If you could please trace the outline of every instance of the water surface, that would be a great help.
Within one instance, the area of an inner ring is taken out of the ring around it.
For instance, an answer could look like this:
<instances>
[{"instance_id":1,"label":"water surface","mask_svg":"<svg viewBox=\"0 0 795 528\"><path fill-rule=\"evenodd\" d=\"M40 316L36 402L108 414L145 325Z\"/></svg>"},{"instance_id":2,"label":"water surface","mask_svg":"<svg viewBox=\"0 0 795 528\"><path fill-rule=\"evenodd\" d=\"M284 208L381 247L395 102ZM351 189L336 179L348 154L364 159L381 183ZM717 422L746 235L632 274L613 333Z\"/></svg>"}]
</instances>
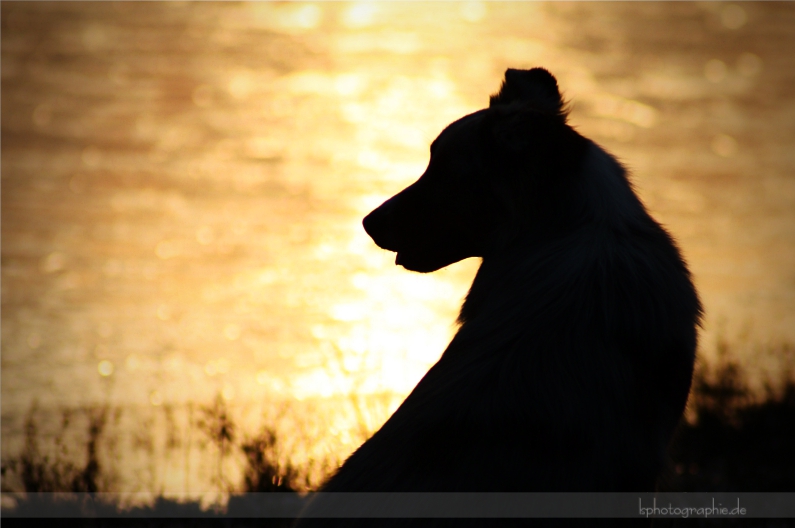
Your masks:
<instances>
[{"instance_id":1,"label":"water surface","mask_svg":"<svg viewBox=\"0 0 795 528\"><path fill-rule=\"evenodd\" d=\"M362 440L357 430L373 430L437 359L454 331L455 314L479 263L472 258L431 275L412 274L394 266L392 254L377 249L359 226L363 215L423 173L430 143L447 123L486 106L507 67L547 66L558 78L566 98L572 101L571 123L624 161L645 204L679 241L705 303L704 354L708 358L719 335L750 355L759 346L795 340L795 7L788 3L478 3L212 3L204 2L88 3L2 2L2 429L4 458L20 450L24 415L35 400L43 410L103 405L129 409L118 425L125 439L145 421L160 435L149 443L157 457L169 457L158 445L169 425L159 409L172 408L187 425L189 404L206 404L219 394L252 429L286 401L308 410L331 396L350 402L366 394L383 403L365 417L344 405L304 412L304 435L343 455ZM186 490L190 465L171 461L124 485ZM335 407L348 418L331 419Z\"/></svg>"}]
</instances>

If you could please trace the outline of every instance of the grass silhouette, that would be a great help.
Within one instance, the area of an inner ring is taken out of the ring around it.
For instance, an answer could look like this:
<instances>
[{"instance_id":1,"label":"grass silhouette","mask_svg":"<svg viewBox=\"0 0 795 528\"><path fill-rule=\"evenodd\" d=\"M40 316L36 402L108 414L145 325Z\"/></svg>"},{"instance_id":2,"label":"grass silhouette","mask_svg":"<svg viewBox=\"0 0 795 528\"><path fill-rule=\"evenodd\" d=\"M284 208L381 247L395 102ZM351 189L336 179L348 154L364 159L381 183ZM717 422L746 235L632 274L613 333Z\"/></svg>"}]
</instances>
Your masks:
<instances>
[{"instance_id":1,"label":"grass silhouette","mask_svg":"<svg viewBox=\"0 0 795 528\"><path fill-rule=\"evenodd\" d=\"M668 467L660 482L661 491L694 492L795 492L795 376L790 368L780 369L778 380L763 380L763 389L754 391L750 388L747 371L724 350L719 350L718 360L710 365L700 364L695 376L689 404L689 420L683 420L670 447ZM220 396L210 405L199 408L199 418L191 424L207 438L217 455L215 484L230 497L224 509L203 510L198 500L179 501L156 494L152 504L125 506L113 501L92 503L90 515L100 517L124 510L130 515L149 518L212 518L225 514L256 517L255 500L245 494L274 492L297 495L312 487L311 472L330 473L335 465L329 461L311 461L303 466L294 464L291 452L273 426L264 426L255 434L244 435ZM3 514L22 515L53 507L67 518L87 514L76 493L114 492L117 480L112 469L102 465L98 447L106 440L106 426L111 410L106 407L86 409L87 428L81 463L65 458L66 448L50 453L41 452L35 403L24 420L25 442L20 454L2 462L3 492L21 492L13 509L3 508ZM224 460L235 453L244 464L238 482L230 481L224 471ZM744 526L789 526L788 521L746 520ZM288 526L289 519L257 519L257 526ZM775 352L781 358L792 356L795 347L786 344ZM74 411L63 411L61 430L65 430L74 416ZM56 447L64 443L63 434L55 437ZM673 524L656 522L654 526L680 526L679 522ZM719 526L735 526L730 521L718 521ZM36 492L54 492L60 495L47 495Z\"/></svg>"},{"instance_id":2,"label":"grass silhouette","mask_svg":"<svg viewBox=\"0 0 795 528\"><path fill-rule=\"evenodd\" d=\"M689 405L696 417L694 422L683 421L671 445L670 453L671 463L661 483L664 490L683 492L795 492L795 379L790 364L779 370L779 380L764 379L761 394L750 389L748 379L740 365L725 352L726 345L722 343L719 347L719 362L712 368L702 367L696 371ZM793 347L784 345L774 352L783 359L793 354Z\"/></svg>"}]
</instances>

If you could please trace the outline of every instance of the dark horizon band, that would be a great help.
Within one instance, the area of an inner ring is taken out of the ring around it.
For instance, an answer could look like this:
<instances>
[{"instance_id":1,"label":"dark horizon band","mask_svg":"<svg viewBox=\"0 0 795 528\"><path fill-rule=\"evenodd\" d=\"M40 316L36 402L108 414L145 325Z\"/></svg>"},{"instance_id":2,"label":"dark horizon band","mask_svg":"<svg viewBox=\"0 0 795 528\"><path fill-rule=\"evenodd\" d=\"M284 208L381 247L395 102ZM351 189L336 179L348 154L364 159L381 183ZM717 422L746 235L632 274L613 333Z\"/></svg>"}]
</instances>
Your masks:
<instances>
[{"instance_id":1,"label":"dark horizon band","mask_svg":"<svg viewBox=\"0 0 795 528\"><path fill-rule=\"evenodd\" d=\"M159 498L151 506L132 506L120 510L119 504L130 504L132 498L153 499L153 494L94 493L2 493L2 516L13 518L293 518L300 516L311 518L659 518L795 518L795 493L474 493L311 493L304 495L268 492L231 495L227 504L206 510L199 508L195 496Z\"/></svg>"}]
</instances>

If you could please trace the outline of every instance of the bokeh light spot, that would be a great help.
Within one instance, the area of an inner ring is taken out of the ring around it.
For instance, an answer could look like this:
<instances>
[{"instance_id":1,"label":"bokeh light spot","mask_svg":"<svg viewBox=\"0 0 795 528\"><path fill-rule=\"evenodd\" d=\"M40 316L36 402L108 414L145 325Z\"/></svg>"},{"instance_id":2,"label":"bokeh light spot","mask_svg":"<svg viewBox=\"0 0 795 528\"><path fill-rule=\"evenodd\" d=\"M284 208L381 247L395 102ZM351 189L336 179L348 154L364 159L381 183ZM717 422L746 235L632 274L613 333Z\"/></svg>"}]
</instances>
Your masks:
<instances>
[{"instance_id":1,"label":"bokeh light spot","mask_svg":"<svg viewBox=\"0 0 795 528\"><path fill-rule=\"evenodd\" d=\"M130 354L125 361L125 366L127 370L132 372L138 370L141 366L141 362L139 358L134 354Z\"/></svg>"},{"instance_id":2,"label":"bokeh light spot","mask_svg":"<svg viewBox=\"0 0 795 528\"><path fill-rule=\"evenodd\" d=\"M40 265L40 269L45 273L51 273L56 272L62 270L65 266L65 257L63 253L59 252L52 252L43 259Z\"/></svg>"},{"instance_id":3,"label":"bokeh light spot","mask_svg":"<svg viewBox=\"0 0 795 528\"><path fill-rule=\"evenodd\" d=\"M84 30L82 36L82 41L85 47L89 51L98 51L105 46L107 39L107 35L105 29L100 25L91 25Z\"/></svg>"},{"instance_id":4,"label":"bokeh light spot","mask_svg":"<svg viewBox=\"0 0 795 528\"><path fill-rule=\"evenodd\" d=\"M462 4L460 8L461 17L465 20L472 23L481 21L485 17L487 9L486 3L481 1L467 1Z\"/></svg>"},{"instance_id":5,"label":"bokeh light spot","mask_svg":"<svg viewBox=\"0 0 795 528\"><path fill-rule=\"evenodd\" d=\"M213 229L209 226L202 226L197 230L196 235L196 239L200 244L204 245L208 245L212 243L214 239L214 234Z\"/></svg>"},{"instance_id":6,"label":"bokeh light spot","mask_svg":"<svg viewBox=\"0 0 795 528\"><path fill-rule=\"evenodd\" d=\"M169 320L172 317L173 311L170 306L165 304L161 304L157 310L157 316L160 320L165 321Z\"/></svg>"},{"instance_id":7,"label":"bokeh light spot","mask_svg":"<svg viewBox=\"0 0 795 528\"><path fill-rule=\"evenodd\" d=\"M215 361L210 361L205 364L204 370L207 375L212 377L218 373L216 363Z\"/></svg>"},{"instance_id":8,"label":"bokeh light spot","mask_svg":"<svg viewBox=\"0 0 795 528\"><path fill-rule=\"evenodd\" d=\"M281 20L281 25L286 28L307 29L312 29L317 27L320 23L322 19L322 11L319 6L312 4L308 4L293 8L283 13Z\"/></svg>"},{"instance_id":9,"label":"bokeh light spot","mask_svg":"<svg viewBox=\"0 0 795 528\"><path fill-rule=\"evenodd\" d=\"M594 104L594 113L600 116L620 120L644 128L651 128L656 124L658 112L655 108L637 101L626 99L611 95L604 95L597 98Z\"/></svg>"},{"instance_id":10,"label":"bokeh light spot","mask_svg":"<svg viewBox=\"0 0 795 528\"><path fill-rule=\"evenodd\" d=\"M732 157L737 151L738 146L736 140L731 136L724 134L720 134L714 138L711 145L713 152L722 157Z\"/></svg>"},{"instance_id":11,"label":"bokeh light spot","mask_svg":"<svg viewBox=\"0 0 795 528\"><path fill-rule=\"evenodd\" d=\"M369 26L373 24L377 10L377 6L375 2L357 2L343 12L342 19L343 25L349 28L359 28Z\"/></svg>"},{"instance_id":12,"label":"bokeh light spot","mask_svg":"<svg viewBox=\"0 0 795 528\"><path fill-rule=\"evenodd\" d=\"M162 241L157 244L155 251L156 255L160 258L166 260L177 256L180 254L180 250L178 246L175 242L171 241Z\"/></svg>"},{"instance_id":13,"label":"bokeh light spot","mask_svg":"<svg viewBox=\"0 0 795 528\"><path fill-rule=\"evenodd\" d=\"M98 147L92 145L88 145L82 152L81 157L82 162L88 167L95 168L99 166L102 160L102 154Z\"/></svg>"},{"instance_id":14,"label":"bokeh light spot","mask_svg":"<svg viewBox=\"0 0 795 528\"><path fill-rule=\"evenodd\" d=\"M241 72L236 74L235 74L229 82L228 86L228 90L231 96L239 100L245 100L248 96L254 87L254 84L250 73L246 72Z\"/></svg>"},{"instance_id":15,"label":"bokeh light spot","mask_svg":"<svg viewBox=\"0 0 795 528\"><path fill-rule=\"evenodd\" d=\"M366 83L363 76L355 74L339 74L334 81L335 90L339 95L348 96L357 95L361 93L365 87Z\"/></svg>"},{"instance_id":16,"label":"bokeh light spot","mask_svg":"<svg viewBox=\"0 0 795 528\"><path fill-rule=\"evenodd\" d=\"M30 348L35 350L36 349L40 346L42 341L40 336L36 333L33 333L28 336L27 343Z\"/></svg>"},{"instance_id":17,"label":"bokeh light spot","mask_svg":"<svg viewBox=\"0 0 795 528\"><path fill-rule=\"evenodd\" d=\"M114 371L114 366L112 362L108 360L101 360L98 364L98 371L101 376L106 377L111 376Z\"/></svg>"},{"instance_id":18,"label":"bokeh light spot","mask_svg":"<svg viewBox=\"0 0 795 528\"><path fill-rule=\"evenodd\" d=\"M729 29L738 29L747 23L747 15L745 9L737 4L729 4L722 8L720 15L722 24Z\"/></svg>"},{"instance_id":19,"label":"bokeh light spot","mask_svg":"<svg viewBox=\"0 0 795 528\"><path fill-rule=\"evenodd\" d=\"M125 63L117 63L112 65L109 71L108 76L111 81L115 84L119 86L125 86L129 84L130 80L130 70L129 66Z\"/></svg>"},{"instance_id":20,"label":"bokeh light spot","mask_svg":"<svg viewBox=\"0 0 795 528\"><path fill-rule=\"evenodd\" d=\"M711 59L706 64L704 70L704 74L707 80L713 83L719 83L726 77L727 71L726 63L718 59Z\"/></svg>"},{"instance_id":21,"label":"bokeh light spot","mask_svg":"<svg viewBox=\"0 0 795 528\"><path fill-rule=\"evenodd\" d=\"M158 390L152 390L150 393L149 399L150 403L154 406L158 406L162 404L163 402L163 398L161 394Z\"/></svg>"},{"instance_id":22,"label":"bokeh light spot","mask_svg":"<svg viewBox=\"0 0 795 528\"><path fill-rule=\"evenodd\" d=\"M226 325L223 332L225 337L230 340L236 340L240 337L241 333L240 327L237 324L231 323Z\"/></svg>"},{"instance_id":23,"label":"bokeh light spot","mask_svg":"<svg viewBox=\"0 0 795 528\"><path fill-rule=\"evenodd\" d=\"M225 374L229 372L231 365L227 358L221 358L216 361L216 369L219 374Z\"/></svg>"},{"instance_id":24,"label":"bokeh light spot","mask_svg":"<svg viewBox=\"0 0 795 528\"><path fill-rule=\"evenodd\" d=\"M263 137L254 137L248 139L245 143L245 153L249 158L256 159L276 159L280 157L284 148L283 143L273 138Z\"/></svg>"}]
</instances>

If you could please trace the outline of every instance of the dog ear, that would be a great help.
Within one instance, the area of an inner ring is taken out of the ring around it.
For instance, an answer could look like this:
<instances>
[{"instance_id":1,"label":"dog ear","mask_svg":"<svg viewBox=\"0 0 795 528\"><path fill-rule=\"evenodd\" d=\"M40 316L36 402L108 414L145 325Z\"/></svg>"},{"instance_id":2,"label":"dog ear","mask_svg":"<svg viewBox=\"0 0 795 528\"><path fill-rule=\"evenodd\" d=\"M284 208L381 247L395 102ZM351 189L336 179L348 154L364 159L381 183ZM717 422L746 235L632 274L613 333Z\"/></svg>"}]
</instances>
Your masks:
<instances>
[{"instance_id":1,"label":"dog ear","mask_svg":"<svg viewBox=\"0 0 795 528\"><path fill-rule=\"evenodd\" d=\"M522 103L544 113L566 117L567 112L559 90L555 77L544 68L534 68L529 70L506 69L505 77L499 93L490 96L490 107L509 105L515 103Z\"/></svg>"}]
</instances>

